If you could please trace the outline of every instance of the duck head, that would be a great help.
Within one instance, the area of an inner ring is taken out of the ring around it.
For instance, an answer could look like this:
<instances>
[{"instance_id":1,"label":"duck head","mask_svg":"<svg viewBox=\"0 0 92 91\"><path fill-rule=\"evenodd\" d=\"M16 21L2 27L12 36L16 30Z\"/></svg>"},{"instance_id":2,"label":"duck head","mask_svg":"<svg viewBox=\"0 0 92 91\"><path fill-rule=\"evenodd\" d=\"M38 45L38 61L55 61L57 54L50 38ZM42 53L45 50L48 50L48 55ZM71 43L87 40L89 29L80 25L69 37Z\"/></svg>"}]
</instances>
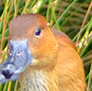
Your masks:
<instances>
[{"instance_id":1,"label":"duck head","mask_svg":"<svg viewBox=\"0 0 92 91\"><path fill-rule=\"evenodd\" d=\"M0 65L0 83L4 83L5 82L14 80L18 79L20 73L22 73L28 66L32 67L36 69L46 69L50 68L51 69L55 66L56 62L56 60L58 52L58 45L56 40L53 34L48 26L46 21L44 17L42 15L38 14L23 14L25 15L21 15L11 20L10 23L9 27L10 31L9 48L10 51L8 56L6 60L3 61Z\"/></svg>"}]
</instances>

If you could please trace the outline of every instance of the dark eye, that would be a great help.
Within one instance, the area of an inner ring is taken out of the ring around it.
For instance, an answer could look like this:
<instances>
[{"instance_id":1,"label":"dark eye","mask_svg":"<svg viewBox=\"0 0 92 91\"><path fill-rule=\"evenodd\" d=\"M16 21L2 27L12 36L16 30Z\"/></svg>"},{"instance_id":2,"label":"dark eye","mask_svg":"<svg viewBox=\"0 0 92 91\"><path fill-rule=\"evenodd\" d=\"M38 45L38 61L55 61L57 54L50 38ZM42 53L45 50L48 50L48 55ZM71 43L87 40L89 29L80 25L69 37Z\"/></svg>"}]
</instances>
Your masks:
<instances>
[{"instance_id":1,"label":"dark eye","mask_svg":"<svg viewBox=\"0 0 92 91\"><path fill-rule=\"evenodd\" d=\"M35 31L35 35L38 36L41 34L41 30L39 26Z\"/></svg>"}]
</instances>

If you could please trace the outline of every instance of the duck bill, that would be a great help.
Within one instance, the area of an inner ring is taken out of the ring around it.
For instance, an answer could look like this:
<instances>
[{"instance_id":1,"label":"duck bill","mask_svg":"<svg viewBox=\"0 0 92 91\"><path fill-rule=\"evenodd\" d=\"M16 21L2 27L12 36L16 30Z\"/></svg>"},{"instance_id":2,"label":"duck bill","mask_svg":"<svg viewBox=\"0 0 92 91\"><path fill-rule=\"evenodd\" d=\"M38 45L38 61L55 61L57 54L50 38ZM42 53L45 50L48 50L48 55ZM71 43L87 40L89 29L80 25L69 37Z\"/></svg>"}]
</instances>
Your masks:
<instances>
[{"instance_id":1,"label":"duck bill","mask_svg":"<svg viewBox=\"0 0 92 91\"><path fill-rule=\"evenodd\" d=\"M0 83L4 83L8 81L13 81L17 79L18 79L20 72L21 74L32 61L33 57L31 55L29 50L28 45L27 39L24 40L20 41L10 41L9 43L10 47L9 45L10 52L8 58L1 63L0 66Z\"/></svg>"}]
</instances>

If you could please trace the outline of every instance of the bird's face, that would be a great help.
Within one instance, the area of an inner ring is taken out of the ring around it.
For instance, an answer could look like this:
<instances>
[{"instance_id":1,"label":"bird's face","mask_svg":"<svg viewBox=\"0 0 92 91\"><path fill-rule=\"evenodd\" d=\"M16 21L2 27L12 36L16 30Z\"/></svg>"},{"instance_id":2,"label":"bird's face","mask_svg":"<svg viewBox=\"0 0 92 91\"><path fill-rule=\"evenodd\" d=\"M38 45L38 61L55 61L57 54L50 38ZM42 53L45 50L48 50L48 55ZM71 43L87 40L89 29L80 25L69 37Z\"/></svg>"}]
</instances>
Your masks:
<instances>
[{"instance_id":1,"label":"bird's face","mask_svg":"<svg viewBox=\"0 0 92 91\"><path fill-rule=\"evenodd\" d=\"M47 24L43 16L34 14L31 14L27 15L23 15L18 17L14 19L10 22L10 35L9 46L10 52L8 58L0 64L0 83L3 83L11 80L15 80L18 79L19 74L23 72L28 66L33 67L36 69L40 68L38 69L50 68L48 67L52 68L55 64L55 58L57 57L58 47L56 40L54 36L47 25Z\"/></svg>"}]
</instances>

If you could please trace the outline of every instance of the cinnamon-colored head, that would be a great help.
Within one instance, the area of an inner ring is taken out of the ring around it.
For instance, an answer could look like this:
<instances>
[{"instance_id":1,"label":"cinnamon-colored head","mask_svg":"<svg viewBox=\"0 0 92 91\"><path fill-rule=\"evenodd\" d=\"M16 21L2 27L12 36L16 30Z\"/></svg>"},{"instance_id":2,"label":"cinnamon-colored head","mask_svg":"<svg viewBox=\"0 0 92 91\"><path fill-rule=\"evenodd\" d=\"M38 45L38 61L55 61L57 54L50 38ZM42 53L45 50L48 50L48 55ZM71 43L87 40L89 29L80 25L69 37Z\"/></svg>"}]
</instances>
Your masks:
<instances>
[{"instance_id":1,"label":"cinnamon-colored head","mask_svg":"<svg viewBox=\"0 0 92 91\"><path fill-rule=\"evenodd\" d=\"M35 65L39 66L39 65L43 67L43 66L47 65L45 66L50 66L54 65L54 62L53 62L55 59L57 55L58 49L58 45L54 36L49 28L45 19L42 15L38 14L25 14L20 16L19 16L15 18L12 20L11 21L9 26L10 30L10 40L15 41L20 41L26 39L28 40L28 46L31 54L33 58L32 64L30 65Z\"/></svg>"}]
</instances>

